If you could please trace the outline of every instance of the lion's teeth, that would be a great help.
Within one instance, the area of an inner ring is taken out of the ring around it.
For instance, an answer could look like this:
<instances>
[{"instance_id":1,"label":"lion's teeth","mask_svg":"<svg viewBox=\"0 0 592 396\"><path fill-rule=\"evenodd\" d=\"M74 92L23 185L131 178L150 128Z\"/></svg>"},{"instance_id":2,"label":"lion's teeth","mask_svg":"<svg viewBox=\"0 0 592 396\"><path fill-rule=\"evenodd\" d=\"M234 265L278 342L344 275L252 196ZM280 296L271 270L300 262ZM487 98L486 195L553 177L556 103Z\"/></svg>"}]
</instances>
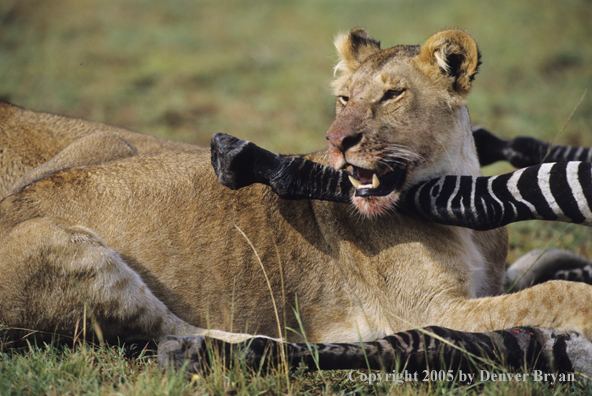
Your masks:
<instances>
[{"instance_id":1,"label":"lion's teeth","mask_svg":"<svg viewBox=\"0 0 592 396\"><path fill-rule=\"evenodd\" d=\"M349 175L348 176L348 177L352 185L357 189L361 186L361 182Z\"/></svg>"},{"instance_id":2,"label":"lion's teeth","mask_svg":"<svg viewBox=\"0 0 592 396\"><path fill-rule=\"evenodd\" d=\"M372 183L372 188L376 188L379 187L380 183L376 174L373 174Z\"/></svg>"},{"instance_id":3,"label":"lion's teeth","mask_svg":"<svg viewBox=\"0 0 592 396\"><path fill-rule=\"evenodd\" d=\"M373 174L372 183L370 184L362 184L361 182L350 175L348 175L348 177L352 185L357 189L368 189L375 188L379 187L380 183L376 174Z\"/></svg>"}]
</instances>

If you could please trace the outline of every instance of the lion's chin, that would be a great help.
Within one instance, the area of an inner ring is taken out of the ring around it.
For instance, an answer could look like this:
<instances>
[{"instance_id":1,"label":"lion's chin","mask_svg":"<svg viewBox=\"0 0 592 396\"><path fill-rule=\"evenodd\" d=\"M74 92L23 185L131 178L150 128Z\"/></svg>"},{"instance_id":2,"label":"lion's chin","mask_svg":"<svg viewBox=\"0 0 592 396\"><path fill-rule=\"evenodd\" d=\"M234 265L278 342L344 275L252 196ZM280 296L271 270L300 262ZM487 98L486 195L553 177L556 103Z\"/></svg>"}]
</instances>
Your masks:
<instances>
[{"instance_id":1,"label":"lion's chin","mask_svg":"<svg viewBox=\"0 0 592 396\"><path fill-rule=\"evenodd\" d=\"M382 196L366 196L362 197L353 195L352 202L361 214L367 217L372 218L385 214L394 209L396 203L400 195L399 191L394 191L389 194Z\"/></svg>"}]
</instances>

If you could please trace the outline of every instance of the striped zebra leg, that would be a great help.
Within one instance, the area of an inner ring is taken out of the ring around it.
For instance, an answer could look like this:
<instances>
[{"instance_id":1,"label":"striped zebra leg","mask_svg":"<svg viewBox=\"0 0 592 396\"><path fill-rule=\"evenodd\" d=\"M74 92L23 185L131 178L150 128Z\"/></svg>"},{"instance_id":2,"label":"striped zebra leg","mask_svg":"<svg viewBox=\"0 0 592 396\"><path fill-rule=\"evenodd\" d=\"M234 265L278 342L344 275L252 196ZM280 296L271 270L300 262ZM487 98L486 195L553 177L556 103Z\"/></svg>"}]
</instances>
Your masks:
<instances>
[{"instance_id":1,"label":"striped zebra leg","mask_svg":"<svg viewBox=\"0 0 592 396\"><path fill-rule=\"evenodd\" d=\"M592 225L592 164L587 162L569 162L565 163L548 163L521 169L504 175L485 177L461 176L446 176L415 185L406 191L401 200L401 212L421 218L425 220L442 224L466 227L478 230L489 230L519 221L536 219Z\"/></svg>"},{"instance_id":2,"label":"striped zebra leg","mask_svg":"<svg viewBox=\"0 0 592 396\"><path fill-rule=\"evenodd\" d=\"M225 134L214 134L211 141L211 161L220 183L234 190L256 183L268 185L280 197L286 199L313 199L347 203L350 202L353 187L348 179L347 172L337 170L297 156L285 157L270 152L250 142Z\"/></svg>"},{"instance_id":3,"label":"striped zebra leg","mask_svg":"<svg viewBox=\"0 0 592 396\"><path fill-rule=\"evenodd\" d=\"M481 127L472 127L473 131L473 135L480 163L483 166L499 161L507 161L517 168L521 168L535 165L543 163L577 161L588 162L592 162L592 148L587 148L566 146L552 145L530 137L519 137L509 140L503 140Z\"/></svg>"},{"instance_id":4,"label":"striped zebra leg","mask_svg":"<svg viewBox=\"0 0 592 396\"><path fill-rule=\"evenodd\" d=\"M475 333L461 332L435 326L398 333L373 342L320 344L284 343L265 337L254 337L244 342L232 344L216 339L199 336L165 336L158 345L158 361L162 368L178 368L185 367L190 371L199 372L216 364L216 359L225 358L224 364L229 365L232 356L243 359L245 365L254 369L262 367L279 367L282 354L280 349L284 348L287 363L293 370L303 364L309 370L349 370L364 369L381 370L391 373L408 371L418 381L425 380L424 370L446 371L453 370L452 378L458 381L457 372L474 373L480 370L491 371L499 366L516 370L540 370L546 373L553 372L592 374L592 343L577 333L564 333L538 328L513 328L487 333Z\"/></svg>"}]
</instances>

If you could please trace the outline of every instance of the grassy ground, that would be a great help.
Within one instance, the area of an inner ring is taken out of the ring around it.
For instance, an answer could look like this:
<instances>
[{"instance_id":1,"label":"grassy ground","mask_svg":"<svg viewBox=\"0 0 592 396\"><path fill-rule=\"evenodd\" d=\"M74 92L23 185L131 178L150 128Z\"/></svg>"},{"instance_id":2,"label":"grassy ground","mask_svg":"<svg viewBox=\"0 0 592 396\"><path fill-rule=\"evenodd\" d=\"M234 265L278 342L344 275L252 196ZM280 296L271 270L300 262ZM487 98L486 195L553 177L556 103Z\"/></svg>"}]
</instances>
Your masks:
<instances>
[{"instance_id":1,"label":"grassy ground","mask_svg":"<svg viewBox=\"0 0 592 396\"><path fill-rule=\"evenodd\" d=\"M508 382L480 380L478 373L474 384L458 384L458 378L449 382L443 381L423 382L424 375L419 373L417 382L410 381L369 383L359 381L363 370L352 373L345 371L312 372L306 373L299 371L288 375L281 369L268 371L264 373L246 369L239 363L232 369L217 367L206 376L179 371L163 373L155 362L154 345L110 346L79 345L75 348L51 345L33 345L20 349L4 348L0 352L0 395L32 394L63 395L98 394L123 395L190 395L194 394L215 395L237 395L289 394L296 395L367 395L375 394L428 395L443 394L466 395L531 395L592 394L592 387L573 382L555 383L529 380ZM490 373L505 373L500 369L486 369ZM350 381L350 374L354 381Z\"/></svg>"},{"instance_id":2,"label":"grassy ground","mask_svg":"<svg viewBox=\"0 0 592 396\"><path fill-rule=\"evenodd\" d=\"M331 42L336 32L364 25L386 47L398 44L418 44L443 27L460 27L472 33L480 45L484 60L469 103L473 124L481 124L503 136L527 135L564 144L592 146L592 3L584 0L538 0L483 2L452 0L447 2L374 0L367 2L351 0L224 1L88 0L5 0L0 3L0 95L21 106L100 121L167 138L207 145L213 132L227 132L279 152L306 152L325 147L324 134L333 116L333 99L328 88L336 58ZM203 378L188 381L183 374L161 375L149 353L132 359L116 348L48 349L44 347L13 351L3 347L0 357L0 393L58 394L71 393L243 393L309 393L391 392L386 389L348 383L341 372L291 377L289 385L283 376L252 376L242 373L221 374L210 381ZM590 256L592 245L591 230L569 225L530 222L510 226L510 262L532 248L557 246ZM491 382L479 388L453 388L457 394L474 391L486 394L556 392L556 387L547 388L536 383L507 385ZM393 388L393 392L443 393L449 389L407 386ZM508 166L496 165L484 170L489 174L509 171Z\"/></svg>"}]
</instances>

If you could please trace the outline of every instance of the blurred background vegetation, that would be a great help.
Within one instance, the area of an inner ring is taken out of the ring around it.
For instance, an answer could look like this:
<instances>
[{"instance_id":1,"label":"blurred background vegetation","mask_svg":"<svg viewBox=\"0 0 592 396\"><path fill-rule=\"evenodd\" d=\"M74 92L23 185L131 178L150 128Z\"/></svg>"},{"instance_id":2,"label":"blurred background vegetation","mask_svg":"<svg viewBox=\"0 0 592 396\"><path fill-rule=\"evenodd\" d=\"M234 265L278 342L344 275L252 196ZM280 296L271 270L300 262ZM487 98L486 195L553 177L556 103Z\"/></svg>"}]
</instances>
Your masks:
<instances>
[{"instance_id":1,"label":"blurred background vegetation","mask_svg":"<svg viewBox=\"0 0 592 396\"><path fill-rule=\"evenodd\" d=\"M527 135L563 144L592 146L592 2L588 0L507 0L480 2L469 0L430 1L424 0L286 0L282 1L176 0L3 0L0 5L0 97L27 108L94 120L168 138L207 146L212 133L224 132L248 139L276 152L307 152L326 147L324 135L333 117L334 100L328 88L336 58L332 43L335 33L362 25L386 47L401 44L418 44L443 27L459 27L472 33L480 46L484 59L469 103L473 124L480 124L505 137ZM512 226L510 261L528 249L555 244L590 256L592 244L589 228L529 222ZM496 165L485 170L489 174L512 170L509 166Z\"/></svg>"}]
</instances>

